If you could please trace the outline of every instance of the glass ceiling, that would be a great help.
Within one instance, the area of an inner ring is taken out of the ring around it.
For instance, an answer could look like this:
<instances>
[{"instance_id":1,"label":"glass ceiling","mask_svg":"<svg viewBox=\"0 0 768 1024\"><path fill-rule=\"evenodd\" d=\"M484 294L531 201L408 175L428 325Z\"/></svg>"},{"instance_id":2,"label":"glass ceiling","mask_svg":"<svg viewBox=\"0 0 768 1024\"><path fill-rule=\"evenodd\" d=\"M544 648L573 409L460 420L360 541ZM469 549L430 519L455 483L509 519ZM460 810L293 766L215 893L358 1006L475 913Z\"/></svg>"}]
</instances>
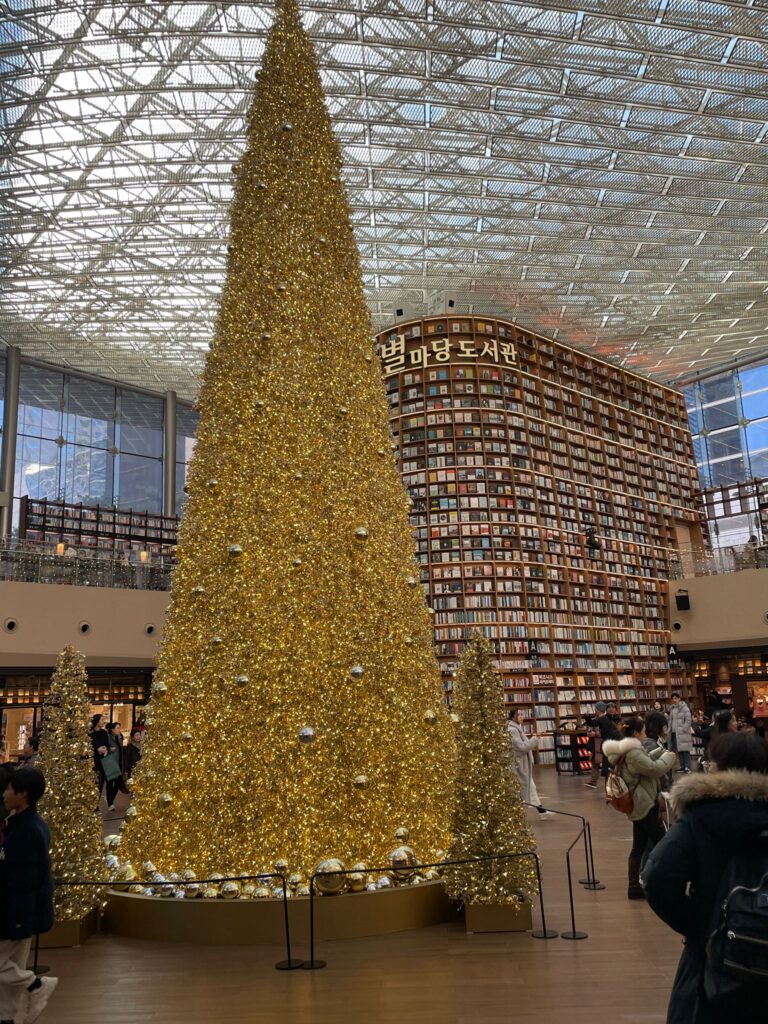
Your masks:
<instances>
[{"instance_id":1,"label":"glass ceiling","mask_svg":"<svg viewBox=\"0 0 768 1024\"><path fill-rule=\"evenodd\" d=\"M664 380L768 351L768 0L562 0L537 4L480 0L311 0L301 5L316 47L334 122L345 153L346 176L375 328L392 322L396 306L419 315L446 292L462 310L503 313L542 333L595 351ZM225 263L233 165L243 152L245 118L273 9L271 3L4 1L0 6L0 130L2 134L1 339L38 358L191 396L212 334Z\"/></svg>"}]
</instances>

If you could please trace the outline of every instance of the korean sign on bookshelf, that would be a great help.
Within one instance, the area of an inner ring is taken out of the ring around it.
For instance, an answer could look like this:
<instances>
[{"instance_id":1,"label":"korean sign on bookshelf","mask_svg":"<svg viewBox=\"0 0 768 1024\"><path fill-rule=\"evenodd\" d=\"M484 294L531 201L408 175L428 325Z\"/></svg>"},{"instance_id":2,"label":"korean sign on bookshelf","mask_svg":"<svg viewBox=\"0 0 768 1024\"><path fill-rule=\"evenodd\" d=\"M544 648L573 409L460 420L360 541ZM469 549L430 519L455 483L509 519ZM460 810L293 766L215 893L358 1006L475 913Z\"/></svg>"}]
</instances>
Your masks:
<instances>
[{"instance_id":1,"label":"korean sign on bookshelf","mask_svg":"<svg viewBox=\"0 0 768 1024\"><path fill-rule=\"evenodd\" d=\"M487 361L512 367L516 365L516 351L512 340L494 336L494 324L478 321L474 325L474 337L458 337L454 335L470 333L468 326L457 322L450 323L450 333L439 332L438 336L426 338L422 336L420 325L414 325L400 333L394 332L379 343L378 349L385 377L407 369L424 369L431 365L466 362Z\"/></svg>"}]
</instances>

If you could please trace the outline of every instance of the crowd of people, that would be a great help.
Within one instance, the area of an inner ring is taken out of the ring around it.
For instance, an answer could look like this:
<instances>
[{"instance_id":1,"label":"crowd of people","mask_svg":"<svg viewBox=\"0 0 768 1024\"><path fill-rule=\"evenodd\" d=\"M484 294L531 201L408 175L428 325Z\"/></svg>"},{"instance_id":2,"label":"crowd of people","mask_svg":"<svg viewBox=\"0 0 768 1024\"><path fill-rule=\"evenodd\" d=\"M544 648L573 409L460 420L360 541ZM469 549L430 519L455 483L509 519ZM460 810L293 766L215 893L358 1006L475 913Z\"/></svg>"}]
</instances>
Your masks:
<instances>
[{"instance_id":1,"label":"crowd of people","mask_svg":"<svg viewBox=\"0 0 768 1024\"><path fill-rule=\"evenodd\" d=\"M588 724L594 741L593 772L586 786L596 789L598 774L618 776L630 798L622 806L632 827L632 842L628 858L628 899L645 901L664 922L684 936L685 942L669 1005L667 1024L752 1024L760 1019L755 1000L768 998L768 748L762 723L738 717L730 707L716 706L693 713L678 692L666 710L658 703L642 718L633 715L622 721L614 706L599 703ZM700 740L700 754L695 769L691 759L695 737Z\"/></svg>"}]
</instances>

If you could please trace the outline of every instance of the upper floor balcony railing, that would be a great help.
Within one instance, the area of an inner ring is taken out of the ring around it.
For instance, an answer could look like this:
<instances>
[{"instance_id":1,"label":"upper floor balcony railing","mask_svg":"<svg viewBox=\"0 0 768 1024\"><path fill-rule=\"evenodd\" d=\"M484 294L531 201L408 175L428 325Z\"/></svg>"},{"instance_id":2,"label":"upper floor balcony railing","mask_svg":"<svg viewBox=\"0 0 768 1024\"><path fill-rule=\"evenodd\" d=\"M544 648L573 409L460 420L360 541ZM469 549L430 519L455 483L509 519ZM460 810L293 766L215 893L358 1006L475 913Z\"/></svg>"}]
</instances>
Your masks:
<instances>
[{"instance_id":1,"label":"upper floor balcony railing","mask_svg":"<svg viewBox=\"0 0 768 1024\"><path fill-rule=\"evenodd\" d=\"M671 557L668 562L669 579L676 579L723 574L758 568L768 568L768 544L762 544L757 541L751 541L742 545L717 547L710 550L698 548L681 548L678 557Z\"/></svg>"},{"instance_id":2,"label":"upper floor balcony railing","mask_svg":"<svg viewBox=\"0 0 768 1024\"><path fill-rule=\"evenodd\" d=\"M142 561L142 555L147 556L147 552L139 552L137 559L124 554L116 555L106 551L60 546L60 551L43 544L13 543L0 549L0 582L5 581L162 591L170 591L172 560L166 556L157 556L150 561Z\"/></svg>"}]
</instances>

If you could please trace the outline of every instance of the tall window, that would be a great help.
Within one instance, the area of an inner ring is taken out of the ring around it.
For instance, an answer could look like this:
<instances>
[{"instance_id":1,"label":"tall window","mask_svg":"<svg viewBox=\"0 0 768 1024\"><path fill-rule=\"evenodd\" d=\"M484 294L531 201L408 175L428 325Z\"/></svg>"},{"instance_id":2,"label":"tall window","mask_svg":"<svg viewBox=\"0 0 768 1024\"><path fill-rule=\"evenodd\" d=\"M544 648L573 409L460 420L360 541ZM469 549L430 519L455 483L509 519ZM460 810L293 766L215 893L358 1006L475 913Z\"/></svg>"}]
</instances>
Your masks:
<instances>
[{"instance_id":1,"label":"tall window","mask_svg":"<svg viewBox=\"0 0 768 1024\"><path fill-rule=\"evenodd\" d=\"M116 491L116 504L121 508L161 513L162 509L163 477L162 464L164 407L163 398L123 391L120 397L119 424L119 449Z\"/></svg>"},{"instance_id":2,"label":"tall window","mask_svg":"<svg viewBox=\"0 0 768 1024\"><path fill-rule=\"evenodd\" d=\"M176 505L177 513L181 513L186 499L184 488L188 466L191 460L195 445L198 420L198 414L192 407L177 405L176 447Z\"/></svg>"}]
</instances>

